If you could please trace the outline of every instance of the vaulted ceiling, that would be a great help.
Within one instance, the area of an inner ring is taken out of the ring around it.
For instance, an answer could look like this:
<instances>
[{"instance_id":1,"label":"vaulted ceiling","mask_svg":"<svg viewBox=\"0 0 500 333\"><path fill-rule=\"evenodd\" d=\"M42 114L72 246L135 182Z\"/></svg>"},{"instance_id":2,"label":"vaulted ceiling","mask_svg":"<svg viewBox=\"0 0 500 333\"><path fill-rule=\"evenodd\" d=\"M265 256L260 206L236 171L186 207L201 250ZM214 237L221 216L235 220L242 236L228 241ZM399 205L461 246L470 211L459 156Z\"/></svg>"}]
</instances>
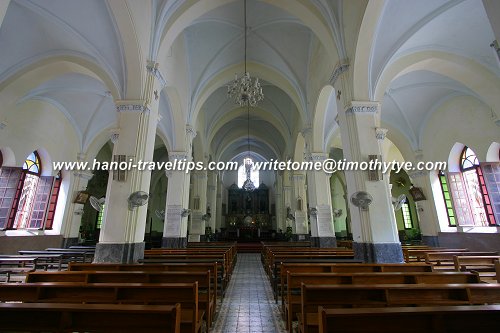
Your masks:
<instances>
[{"instance_id":1,"label":"vaulted ceiling","mask_svg":"<svg viewBox=\"0 0 500 333\"><path fill-rule=\"evenodd\" d=\"M117 18L117 5L126 3L140 43L149 46L139 51L146 61L152 54L165 70L168 87L161 93L159 130L171 147L175 146L177 127L189 124L196 128L206 154L221 160L239 159L248 147L248 131L247 110L236 105L227 96L227 85L236 74L240 76L244 70L243 0L206 0L194 3L178 0L144 0L142 9L137 2L125 0L11 0L0 29L0 98L14 105L30 100L45 101L55 106L68 118L79 138L82 151L88 147L95 137L117 123L112 99L127 98L132 72L128 62L127 43L132 37ZM461 81L430 69L408 70L386 80L387 73L399 62L426 52L438 52L467 59L500 78L499 61L489 45L495 38L481 0L450 0L386 1L380 4L380 13L364 12L369 0L247 0L248 40L247 63L250 74L261 78L265 100L250 111L250 147L257 159L283 158L294 154L298 133L313 123L319 91L326 85L339 59L349 59L354 66L361 22L376 14L373 42L368 53L368 68L362 79L368 82L368 98L382 102L382 121L403 134L413 148L418 149L427 120L443 102L455 96L467 95L482 100L482 96ZM40 81L34 80L4 89L15 77L44 66L53 58L58 58L60 71ZM323 121L325 151L338 134L336 102L332 94ZM63 62L68 59L78 59L77 63L89 64L100 71L80 69L76 71ZM172 33L174 22L185 20L179 31Z\"/></svg>"}]
</instances>

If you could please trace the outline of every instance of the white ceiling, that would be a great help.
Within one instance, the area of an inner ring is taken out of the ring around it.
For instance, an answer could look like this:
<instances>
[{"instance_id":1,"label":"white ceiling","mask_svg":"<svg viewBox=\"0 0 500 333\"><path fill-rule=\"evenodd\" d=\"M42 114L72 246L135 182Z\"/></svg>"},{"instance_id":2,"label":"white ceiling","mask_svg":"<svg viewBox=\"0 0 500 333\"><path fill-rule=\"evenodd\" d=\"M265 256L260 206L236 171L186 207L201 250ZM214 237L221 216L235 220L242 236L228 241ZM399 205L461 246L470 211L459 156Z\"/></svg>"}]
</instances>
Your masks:
<instances>
[{"instance_id":1,"label":"white ceiling","mask_svg":"<svg viewBox=\"0 0 500 333\"><path fill-rule=\"evenodd\" d=\"M418 1L387 1L377 28L375 45L371 53L370 85L372 97L382 75L388 66L404 56L424 51L438 51L466 57L484 66L500 78L500 64L490 45L495 38L482 2L478 0L420 0ZM419 70L399 77L392 81L385 92L382 104L382 120L401 131L407 138L414 149L419 149L421 142L421 135L429 117L442 103L456 96L465 95L481 98L462 84L450 78L429 71Z\"/></svg>"},{"instance_id":2,"label":"white ceiling","mask_svg":"<svg viewBox=\"0 0 500 333\"><path fill-rule=\"evenodd\" d=\"M315 33L291 12L263 1L248 0L248 63L278 74L280 78L273 83L262 80L265 99L251 114L251 146L256 158L282 158L293 153L296 137L314 108L318 91L311 91L311 81L320 88L328 82L318 82L310 69L316 65L314 55L321 54L315 47L320 43ZM11 0L0 30L0 84L21 69L52 56L77 56L97 64L111 77L121 96L126 96L127 72L122 37L105 0ZM471 59L500 77L499 62L489 45L495 39L481 0L424 0L414 1L387 0L376 28L374 46L370 51L369 86L372 97L385 70L400 58L416 52L434 50L455 54ZM239 76L243 71L243 1L229 1L199 17L180 33L186 53L187 100L182 103L187 106L188 121L199 126L211 155L226 160L237 158L246 150L247 132L246 113L228 99L225 86L215 89L202 105L198 119L190 119L194 107L214 78L231 67ZM460 95L479 97L459 82L432 72L422 70L400 76L389 84L382 102L383 121L400 130L415 148L419 147L421 133L429 116L447 99ZM65 74L24 93L18 100L41 99L59 107L74 126L84 148L102 131L116 121L112 99L102 82L82 74ZM343 17L347 6L352 12L353 0L302 0L328 27L337 45L340 58L356 58L342 45L356 42L343 40L347 35L343 28L350 24L359 28L360 22L353 24ZM167 94L161 93L159 130L171 145L175 144L173 112ZM152 1L153 7L167 10L155 13L157 23L172 16L186 1ZM325 119L323 138L328 142L337 128L335 100L332 95ZM286 82L298 98L291 97L284 86L276 86L277 82ZM328 59L324 61L331 66L329 75L338 59ZM359 6L364 8L366 1L359 1ZM168 78L175 86L176 78ZM161 63L171 59L157 59Z\"/></svg>"}]
</instances>

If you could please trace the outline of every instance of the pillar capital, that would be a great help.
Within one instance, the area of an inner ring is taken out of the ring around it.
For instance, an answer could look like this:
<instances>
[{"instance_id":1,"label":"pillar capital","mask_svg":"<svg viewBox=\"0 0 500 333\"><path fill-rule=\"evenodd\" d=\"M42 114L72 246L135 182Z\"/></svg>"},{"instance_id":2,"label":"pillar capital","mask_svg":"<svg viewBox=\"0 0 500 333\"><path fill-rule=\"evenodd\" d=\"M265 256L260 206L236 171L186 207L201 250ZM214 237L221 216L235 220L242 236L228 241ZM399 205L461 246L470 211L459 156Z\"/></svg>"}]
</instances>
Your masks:
<instances>
[{"instance_id":1,"label":"pillar capital","mask_svg":"<svg viewBox=\"0 0 500 333\"><path fill-rule=\"evenodd\" d=\"M188 152L184 151L172 151L174 152L169 152L168 157L169 155L169 161L173 162L176 160L190 160L190 156Z\"/></svg>"},{"instance_id":2,"label":"pillar capital","mask_svg":"<svg viewBox=\"0 0 500 333\"><path fill-rule=\"evenodd\" d=\"M191 141L196 137L197 133L196 129L192 126L190 124L186 124L186 134L187 138Z\"/></svg>"},{"instance_id":3,"label":"pillar capital","mask_svg":"<svg viewBox=\"0 0 500 333\"><path fill-rule=\"evenodd\" d=\"M146 106L144 101L142 100L116 100L115 103L117 112L133 112L138 113L145 112L149 112L149 108Z\"/></svg>"},{"instance_id":4,"label":"pillar capital","mask_svg":"<svg viewBox=\"0 0 500 333\"><path fill-rule=\"evenodd\" d=\"M374 114L379 112L380 108L380 103L376 102L356 101L351 101L347 106L345 112L345 113L350 115L357 114Z\"/></svg>"},{"instance_id":5,"label":"pillar capital","mask_svg":"<svg viewBox=\"0 0 500 333\"><path fill-rule=\"evenodd\" d=\"M333 86L334 86L337 80L340 76L340 75L348 70L350 66L348 59L343 59L337 64L333 71L331 76L329 80L329 83Z\"/></svg>"},{"instance_id":6,"label":"pillar capital","mask_svg":"<svg viewBox=\"0 0 500 333\"><path fill-rule=\"evenodd\" d=\"M74 176L84 180L90 180L93 176L94 174L92 172L86 171L76 171L72 174L74 174Z\"/></svg>"},{"instance_id":7,"label":"pillar capital","mask_svg":"<svg viewBox=\"0 0 500 333\"><path fill-rule=\"evenodd\" d=\"M119 137L119 128L113 128L109 130L109 134L111 142L114 144L118 141Z\"/></svg>"},{"instance_id":8,"label":"pillar capital","mask_svg":"<svg viewBox=\"0 0 500 333\"><path fill-rule=\"evenodd\" d=\"M388 130L388 129L378 127L374 130L376 130L376 136L377 140L383 141L386 137Z\"/></svg>"},{"instance_id":9,"label":"pillar capital","mask_svg":"<svg viewBox=\"0 0 500 333\"><path fill-rule=\"evenodd\" d=\"M426 170L416 170L412 171L407 171L408 176L413 179L415 178L419 178L424 177L429 175L430 171Z\"/></svg>"},{"instance_id":10,"label":"pillar capital","mask_svg":"<svg viewBox=\"0 0 500 333\"><path fill-rule=\"evenodd\" d=\"M313 162L324 162L327 158L328 160L329 156L327 153L321 152L313 152L305 154L305 160L308 162L312 161Z\"/></svg>"},{"instance_id":11,"label":"pillar capital","mask_svg":"<svg viewBox=\"0 0 500 333\"><path fill-rule=\"evenodd\" d=\"M166 80L164 78L159 70L159 63L156 62L148 59L146 67L147 72L154 76L157 79L161 86L161 88L165 87L167 84Z\"/></svg>"}]
</instances>

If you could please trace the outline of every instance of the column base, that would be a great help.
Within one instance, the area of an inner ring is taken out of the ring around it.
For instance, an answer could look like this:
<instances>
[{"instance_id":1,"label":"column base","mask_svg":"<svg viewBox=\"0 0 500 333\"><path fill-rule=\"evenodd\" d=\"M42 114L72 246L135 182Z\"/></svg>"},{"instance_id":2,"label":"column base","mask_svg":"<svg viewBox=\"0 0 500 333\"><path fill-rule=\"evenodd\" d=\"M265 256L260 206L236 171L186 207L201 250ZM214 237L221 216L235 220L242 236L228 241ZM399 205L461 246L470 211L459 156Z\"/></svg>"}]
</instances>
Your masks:
<instances>
[{"instance_id":1,"label":"column base","mask_svg":"<svg viewBox=\"0 0 500 333\"><path fill-rule=\"evenodd\" d=\"M139 259L144 259L145 242L139 243L112 244L108 243L97 243L96 248L94 259L94 263L137 263Z\"/></svg>"},{"instance_id":2,"label":"column base","mask_svg":"<svg viewBox=\"0 0 500 333\"><path fill-rule=\"evenodd\" d=\"M354 255L354 259L361 260L367 263L400 263L404 262L401 244L399 243L358 243L354 242L353 245Z\"/></svg>"},{"instance_id":3,"label":"column base","mask_svg":"<svg viewBox=\"0 0 500 333\"><path fill-rule=\"evenodd\" d=\"M422 235L422 241L425 245L433 247L439 247L439 237L437 236L426 236Z\"/></svg>"},{"instance_id":4,"label":"column base","mask_svg":"<svg viewBox=\"0 0 500 333\"><path fill-rule=\"evenodd\" d=\"M69 248L71 246L78 245L79 241L79 238L77 237L73 237L69 238L63 238L61 247L64 248Z\"/></svg>"},{"instance_id":5,"label":"column base","mask_svg":"<svg viewBox=\"0 0 500 333\"><path fill-rule=\"evenodd\" d=\"M162 248L187 248L187 237L165 237L163 238L162 239Z\"/></svg>"},{"instance_id":6,"label":"column base","mask_svg":"<svg viewBox=\"0 0 500 333\"><path fill-rule=\"evenodd\" d=\"M336 237L310 237L311 247L322 248L332 248L337 247L337 244Z\"/></svg>"}]
</instances>

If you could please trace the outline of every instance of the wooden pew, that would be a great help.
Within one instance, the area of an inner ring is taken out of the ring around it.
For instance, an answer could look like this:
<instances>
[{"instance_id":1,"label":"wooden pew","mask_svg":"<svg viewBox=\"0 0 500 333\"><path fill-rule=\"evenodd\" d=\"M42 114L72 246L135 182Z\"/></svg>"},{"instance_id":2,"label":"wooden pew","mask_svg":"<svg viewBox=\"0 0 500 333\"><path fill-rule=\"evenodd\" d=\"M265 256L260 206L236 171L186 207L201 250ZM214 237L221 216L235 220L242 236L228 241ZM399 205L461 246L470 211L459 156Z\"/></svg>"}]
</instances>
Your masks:
<instances>
[{"instance_id":1,"label":"wooden pew","mask_svg":"<svg viewBox=\"0 0 500 333\"><path fill-rule=\"evenodd\" d=\"M226 287L229 282L230 276L231 274L230 269L222 255L209 255L195 254L191 255L187 254L179 255L174 254L172 255L154 255L146 257L138 262L145 264L158 264L181 263L217 263L220 280L219 279L222 294L225 291Z\"/></svg>"},{"instance_id":2,"label":"wooden pew","mask_svg":"<svg viewBox=\"0 0 500 333\"><path fill-rule=\"evenodd\" d=\"M181 258L214 258L218 260L221 259L223 260L226 273L230 276L234 267L234 259L229 249L206 249L202 248L188 249L157 249L145 250L143 262L150 262L153 260L168 258L172 259Z\"/></svg>"},{"instance_id":3,"label":"wooden pew","mask_svg":"<svg viewBox=\"0 0 500 333\"><path fill-rule=\"evenodd\" d=\"M486 282L490 282L497 281L498 274L496 272L495 267L495 263L500 260L500 256L497 255L493 256L454 256L454 267L456 271L474 271L480 276L482 280Z\"/></svg>"},{"instance_id":4,"label":"wooden pew","mask_svg":"<svg viewBox=\"0 0 500 333\"><path fill-rule=\"evenodd\" d=\"M424 263L418 263L406 264L402 263L388 264L381 264L371 263L367 264L363 263L323 263L303 262L299 263L295 262L282 262L279 273L279 284L275 282L273 284L273 288L280 288L280 295L284 295L283 288L284 290L286 284L287 272L300 273L300 272L307 273L343 273L381 272L432 272L433 270L432 265ZM275 291L276 301L278 301L278 291Z\"/></svg>"},{"instance_id":5,"label":"wooden pew","mask_svg":"<svg viewBox=\"0 0 500 333\"><path fill-rule=\"evenodd\" d=\"M455 256L495 256L499 254L495 252L455 252L447 251L445 252L429 252L425 254L425 262L434 266L434 270L446 270L451 271L455 270L454 259Z\"/></svg>"},{"instance_id":6,"label":"wooden pew","mask_svg":"<svg viewBox=\"0 0 500 333\"><path fill-rule=\"evenodd\" d=\"M135 305L113 304L83 304L49 303L0 303L0 331L5 332L47 331L56 332L73 332L78 331L82 332L111 333L133 333L137 332L160 333L180 333L181 313L181 307L179 303L172 305Z\"/></svg>"},{"instance_id":7,"label":"wooden pew","mask_svg":"<svg viewBox=\"0 0 500 333\"><path fill-rule=\"evenodd\" d=\"M46 248L45 251L56 253L59 253L64 255L68 254L71 255L75 255L74 260L69 260L72 261L79 261L81 257L80 255L83 255L82 262L87 262L91 263L93 261L95 253L95 248Z\"/></svg>"},{"instance_id":8,"label":"wooden pew","mask_svg":"<svg viewBox=\"0 0 500 333\"><path fill-rule=\"evenodd\" d=\"M500 285L479 284L415 284L411 285L397 284L357 285L311 285L301 284L301 311L297 316L299 320L299 332L316 332L318 325L318 305L330 308L353 307L369 307L373 308L382 307L419 306L475 305L494 304L500 303Z\"/></svg>"},{"instance_id":9,"label":"wooden pew","mask_svg":"<svg viewBox=\"0 0 500 333\"><path fill-rule=\"evenodd\" d=\"M216 308L216 294L213 288L213 281L209 270L202 272L184 272L180 271L152 272L143 272L103 271L72 271L50 272L33 272L28 274L26 278L26 283L55 282L70 282L86 284L107 283L119 284L120 283L190 283L197 282L200 308L204 308L207 315L207 323L209 328L212 324Z\"/></svg>"},{"instance_id":10,"label":"wooden pew","mask_svg":"<svg viewBox=\"0 0 500 333\"><path fill-rule=\"evenodd\" d=\"M267 268L272 266L273 257L277 255L289 255L312 254L330 254L334 253L341 254L348 254L353 255L353 250L345 248L308 248L286 247L274 247L268 246L262 251L261 255L261 259L269 275L270 269Z\"/></svg>"},{"instance_id":11,"label":"wooden pew","mask_svg":"<svg viewBox=\"0 0 500 333\"><path fill-rule=\"evenodd\" d=\"M287 278L286 289L283 294L282 303L282 307L287 323L287 327L291 332L292 322L295 314L300 311L301 297L300 291L303 283L307 285L348 284L415 284L419 283L434 284L444 284L457 283L461 284L468 283L480 283L479 275L468 272L389 272L367 273L295 273L287 272Z\"/></svg>"},{"instance_id":12,"label":"wooden pew","mask_svg":"<svg viewBox=\"0 0 500 333\"><path fill-rule=\"evenodd\" d=\"M340 253L333 251L327 254L318 254L312 253L300 254L276 254L272 256L268 269L269 275L276 301L278 297L280 279L281 265L284 263L301 263L305 262L310 263L361 263L361 260L355 260L353 254L344 253Z\"/></svg>"},{"instance_id":13,"label":"wooden pew","mask_svg":"<svg viewBox=\"0 0 500 333\"><path fill-rule=\"evenodd\" d=\"M425 261L425 257L426 253L437 252L469 252L469 249L465 248L460 249L442 248L431 248L429 249L403 249L403 253L405 260L405 262L418 262Z\"/></svg>"},{"instance_id":14,"label":"wooden pew","mask_svg":"<svg viewBox=\"0 0 500 333\"><path fill-rule=\"evenodd\" d=\"M36 268L37 259L33 257L7 256L0 256L0 275L4 275L6 279L2 282L10 282L12 276L21 277L25 277L27 273L35 270Z\"/></svg>"},{"instance_id":15,"label":"wooden pew","mask_svg":"<svg viewBox=\"0 0 500 333\"><path fill-rule=\"evenodd\" d=\"M410 308L406 307L378 308L334 309L326 309L321 306L318 308L319 326L319 333L369 333L373 332L396 333L404 332L411 333L427 332L431 333L446 332L464 333L477 332L500 332L500 305L484 305L482 306L443 306Z\"/></svg>"},{"instance_id":16,"label":"wooden pew","mask_svg":"<svg viewBox=\"0 0 500 333\"><path fill-rule=\"evenodd\" d=\"M173 304L177 303L181 304L181 332L196 333L200 331L202 322L206 311L199 310L198 297L198 283L130 283L116 284L110 283L90 284L58 282L54 283L46 282L44 283L9 283L0 285L0 302L7 302L15 301L26 302L51 303L67 303L132 304L155 305Z\"/></svg>"},{"instance_id":17,"label":"wooden pew","mask_svg":"<svg viewBox=\"0 0 500 333\"><path fill-rule=\"evenodd\" d=\"M21 255L32 257L37 257L39 261L45 260L48 264L52 262L59 269L65 268L70 262L86 262L87 254L84 252L73 251L75 252L67 251L68 252L50 251L41 250L43 251L33 250L22 250L17 252Z\"/></svg>"},{"instance_id":18,"label":"wooden pew","mask_svg":"<svg viewBox=\"0 0 500 333\"><path fill-rule=\"evenodd\" d=\"M175 263L153 264L94 264L70 263L69 267L69 271L128 271L151 272L177 271L186 272L206 272L207 270L211 272L213 290L217 292L219 290L218 267L217 263L212 262L202 263L197 262L195 263Z\"/></svg>"}]
</instances>

